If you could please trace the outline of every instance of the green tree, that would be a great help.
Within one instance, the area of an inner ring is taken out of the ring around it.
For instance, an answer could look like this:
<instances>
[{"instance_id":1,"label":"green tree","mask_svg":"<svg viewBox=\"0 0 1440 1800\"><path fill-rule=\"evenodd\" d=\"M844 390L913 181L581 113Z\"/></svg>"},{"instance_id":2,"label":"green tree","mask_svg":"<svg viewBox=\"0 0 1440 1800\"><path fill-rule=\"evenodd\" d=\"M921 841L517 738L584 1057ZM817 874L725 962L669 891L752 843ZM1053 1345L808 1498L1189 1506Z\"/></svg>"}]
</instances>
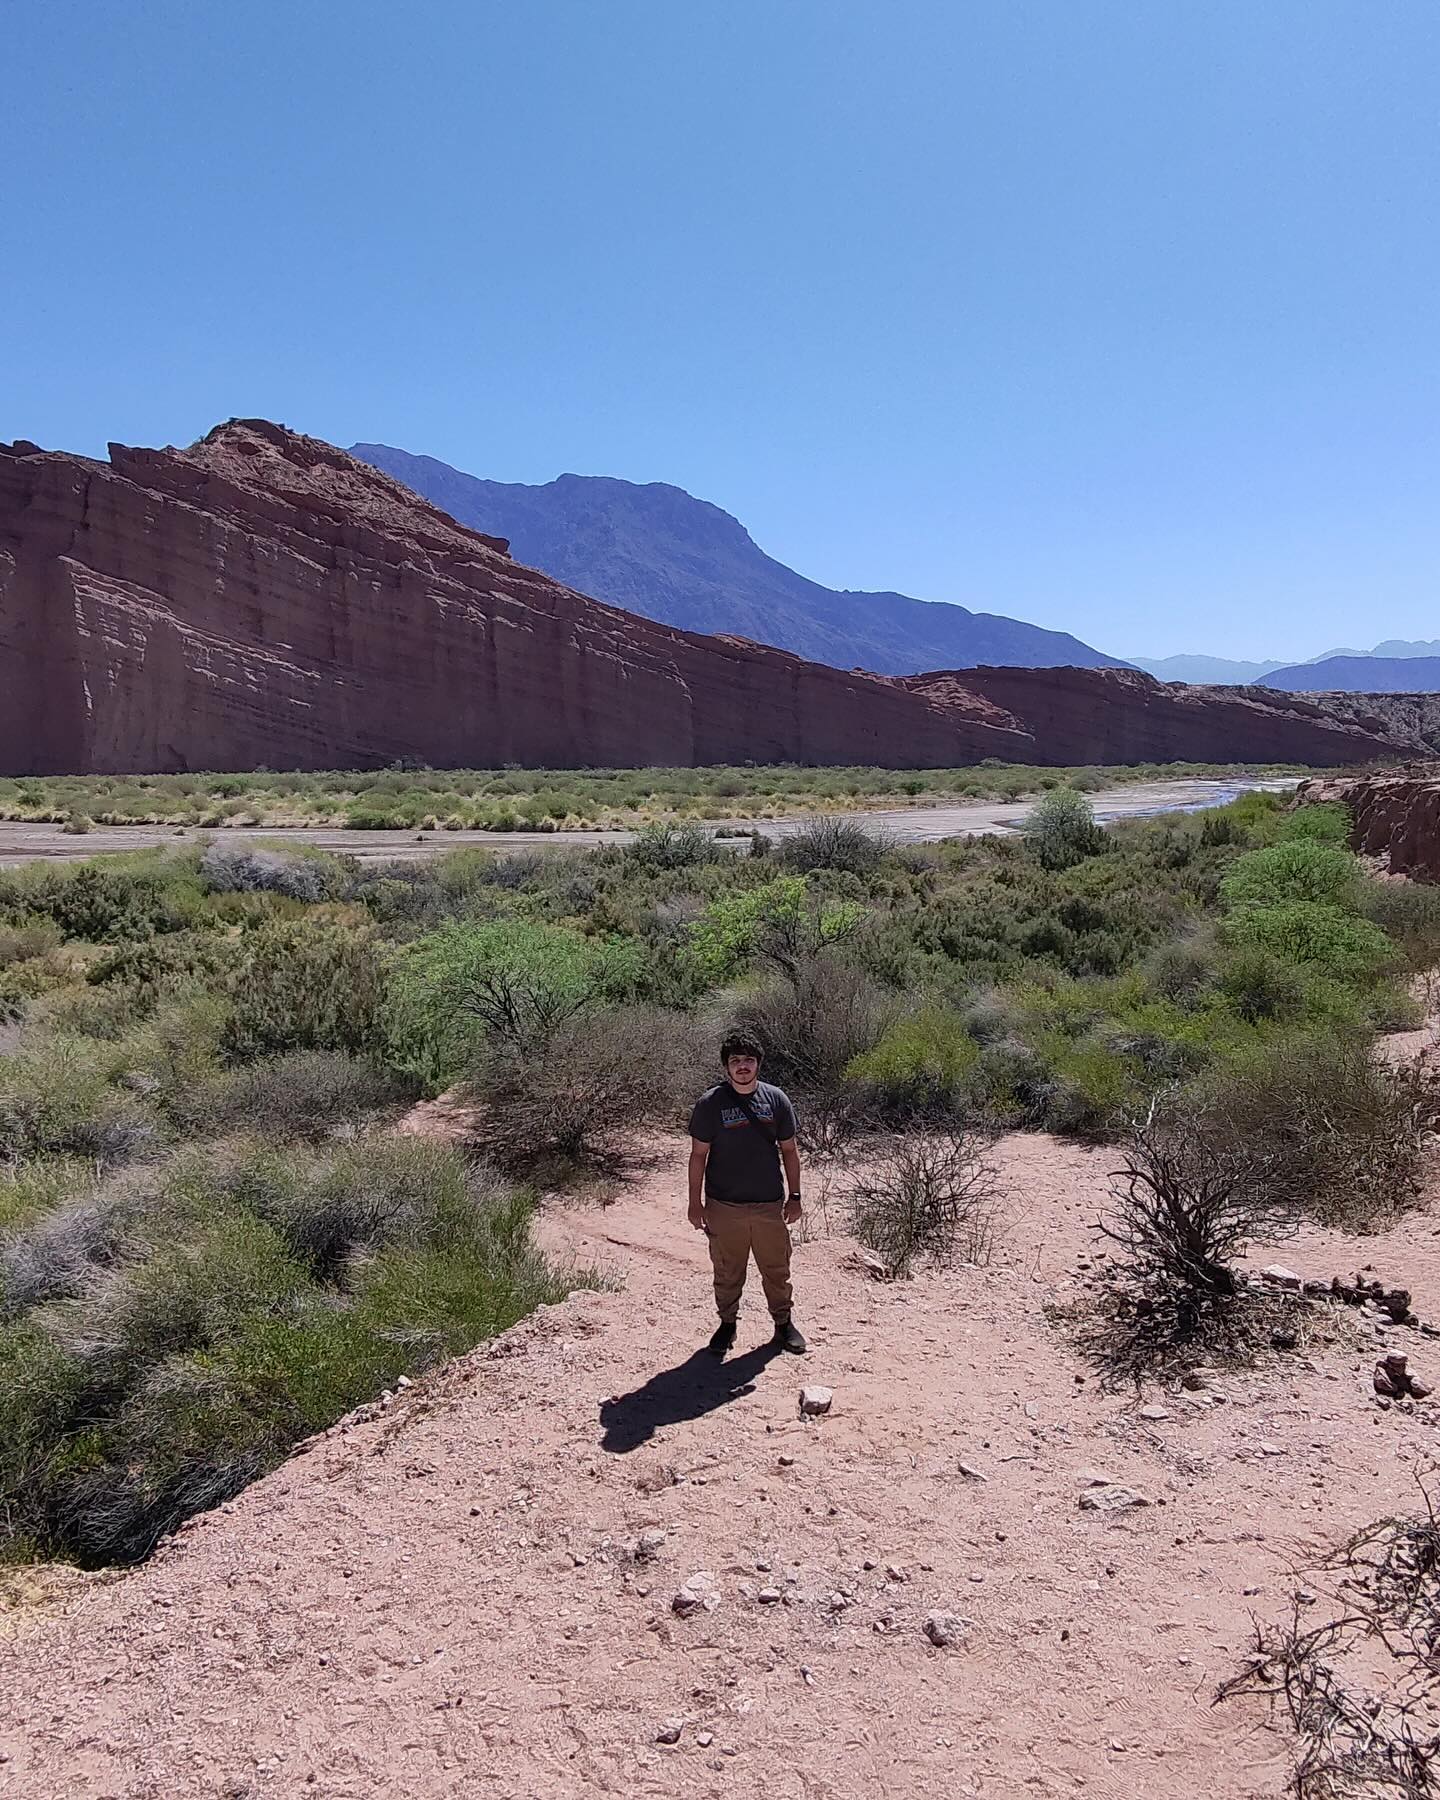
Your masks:
<instances>
[{"instance_id":1,"label":"green tree","mask_svg":"<svg viewBox=\"0 0 1440 1800\"><path fill-rule=\"evenodd\" d=\"M622 939L593 940L563 927L523 919L480 923L451 922L403 951L393 967L388 1025L391 1048L400 1066L436 1087L468 1073L485 1047L499 1042L518 1055L539 1054L564 1023L604 1000L630 998L643 956L638 946Z\"/></svg>"}]
</instances>

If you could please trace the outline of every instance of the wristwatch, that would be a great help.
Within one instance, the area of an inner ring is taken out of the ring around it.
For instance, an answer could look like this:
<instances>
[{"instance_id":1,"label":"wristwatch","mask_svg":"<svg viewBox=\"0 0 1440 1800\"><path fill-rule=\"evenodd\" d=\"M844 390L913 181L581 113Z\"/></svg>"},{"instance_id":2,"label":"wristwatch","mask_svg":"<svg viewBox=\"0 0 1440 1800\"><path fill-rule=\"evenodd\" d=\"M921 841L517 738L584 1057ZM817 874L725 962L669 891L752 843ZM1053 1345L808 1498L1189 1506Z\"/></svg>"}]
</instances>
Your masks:
<instances>
[{"instance_id":1,"label":"wristwatch","mask_svg":"<svg viewBox=\"0 0 1440 1800\"><path fill-rule=\"evenodd\" d=\"M802 1197L799 1189L788 1192L788 1200L800 1202Z\"/></svg>"}]
</instances>

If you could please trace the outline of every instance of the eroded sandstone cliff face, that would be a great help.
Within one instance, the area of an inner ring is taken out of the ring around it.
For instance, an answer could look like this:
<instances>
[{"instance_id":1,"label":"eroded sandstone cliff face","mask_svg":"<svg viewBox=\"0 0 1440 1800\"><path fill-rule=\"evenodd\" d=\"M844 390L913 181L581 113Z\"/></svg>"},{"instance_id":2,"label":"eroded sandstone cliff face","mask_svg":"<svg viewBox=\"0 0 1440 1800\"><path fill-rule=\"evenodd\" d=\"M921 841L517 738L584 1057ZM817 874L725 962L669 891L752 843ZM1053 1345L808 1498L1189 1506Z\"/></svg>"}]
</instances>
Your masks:
<instances>
[{"instance_id":1,"label":"eroded sandstone cliff face","mask_svg":"<svg viewBox=\"0 0 1440 1800\"><path fill-rule=\"evenodd\" d=\"M1385 859L1391 873L1428 881L1440 881L1440 766L1393 775L1319 780L1302 783L1297 796L1301 803L1335 801L1348 807L1352 821L1351 844L1356 851Z\"/></svg>"},{"instance_id":2,"label":"eroded sandstone cliff face","mask_svg":"<svg viewBox=\"0 0 1440 1800\"><path fill-rule=\"evenodd\" d=\"M319 441L254 419L228 423L188 450L111 447L108 465L22 443L0 448L0 773L159 772L205 769L367 767L409 757L438 766L624 766L786 761L940 767L994 758L1052 763L1281 758L1335 765L1406 751L1410 741L1379 722L1337 721L1309 702L1228 690L1174 689L1126 671L992 669L898 679L841 671L743 640L684 632L605 606L511 560L504 542L464 527L384 474Z\"/></svg>"},{"instance_id":3,"label":"eroded sandstone cliff face","mask_svg":"<svg viewBox=\"0 0 1440 1800\"><path fill-rule=\"evenodd\" d=\"M1025 730L984 699L941 704L883 680L815 665L778 650L677 631L598 604L510 560L504 542L463 528L395 482L327 445L261 421L233 421L187 451L111 447L109 465L20 444L0 453L0 770L10 773L371 766L407 756L438 765L682 765L753 760L936 766L1032 752Z\"/></svg>"},{"instance_id":4,"label":"eroded sandstone cliff face","mask_svg":"<svg viewBox=\"0 0 1440 1800\"><path fill-rule=\"evenodd\" d=\"M1360 719L1307 697L1243 688L1164 683L1140 671L1124 669L1034 669L982 667L906 678L911 690L935 697L956 683L1021 719L1044 751L1036 760L1059 764L1129 764L1153 761L1294 761L1322 767L1365 761L1380 755L1413 754L1423 746L1403 726L1367 716Z\"/></svg>"}]
</instances>

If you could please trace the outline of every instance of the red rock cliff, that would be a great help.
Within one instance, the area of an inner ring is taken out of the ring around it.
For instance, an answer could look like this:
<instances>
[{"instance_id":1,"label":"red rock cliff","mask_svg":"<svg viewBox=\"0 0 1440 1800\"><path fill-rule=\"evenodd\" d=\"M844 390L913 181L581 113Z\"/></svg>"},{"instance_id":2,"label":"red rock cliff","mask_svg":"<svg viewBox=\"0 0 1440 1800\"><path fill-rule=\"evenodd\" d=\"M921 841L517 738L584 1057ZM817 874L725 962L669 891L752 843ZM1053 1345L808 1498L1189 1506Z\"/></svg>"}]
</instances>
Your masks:
<instances>
[{"instance_id":1,"label":"red rock cliff","mask_svg":"<svg viewBox=\"0 0 1440 1800\"><path fill-rule=\"evenodd\" d=\"M1255 689L1163 683L1140 671L1120 669L980 668L904 678L912 691L937 697L958 683L1023 721L1043 750L1037 761L1058 764L1130 764L1154 761L1294 761L1323 767L1415 752L1420 741L1378 719L1355 720L1310 698Z\"/></svg>"},{"instance_id":2,"label":"red rock cliff","mask_svg":"<svg viewBox=\"0 0 1440 1800\"><path fill-rule=\"evenodd\" d=\"M1028 733L979 697L934 701L876 677L842 673L769 648L681 632L596 603L510 560L503 542L466 529L389 478L324 444L259 420L223 425L190 451L111 448L109 465L20 445L0 454L0 770L6 773L372 766L406 756L442 765L681 765L745 761L938 766L1032 753Z\"/></svg>"},{"instance_id":3,"label":"red rock cliff","mask_svg":"<svg viewBox=\"0 0 1440 1800\"><path fill-rule=\"evenodd\" d=\"M108 465L20 443L0 450L0 773L157 772L202 769L365 767L409 757L436 765L623 766L741 761L946 766L992 758L1047 762L1288 759L1335 765L1408 749L1381 721L1338 723L1312 702L1228 690L1176 689L1121 671L987 669L896 680L842 671L738 639L690 634L602 605L512 561L503 542L466 529L401 485L328 445L262 421L232 421L187 451L111 447Z\"/></svg>"},{"instance_id":4,"label":"red rock cliff","mask_svg":"<svg viewBox=\"0 0 1440 1800\"><path fill-rule=\"evenodd\" d=\"M1440 768L1392 775L1302 783L1297 795L1300 802L1340 802L1348 808L1352 821L1351 844L1359 852L1387 859L1390 872L1428 881L1440 881Z\"/></svg>"}]
</instances>

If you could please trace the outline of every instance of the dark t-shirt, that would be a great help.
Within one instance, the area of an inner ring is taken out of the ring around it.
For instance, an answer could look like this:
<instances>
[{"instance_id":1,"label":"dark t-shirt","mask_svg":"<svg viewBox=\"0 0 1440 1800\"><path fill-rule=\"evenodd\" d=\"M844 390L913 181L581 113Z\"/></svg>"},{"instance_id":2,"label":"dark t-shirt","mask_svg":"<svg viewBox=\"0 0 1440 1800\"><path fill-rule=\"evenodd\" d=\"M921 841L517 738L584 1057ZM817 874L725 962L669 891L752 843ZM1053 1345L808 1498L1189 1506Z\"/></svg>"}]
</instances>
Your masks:
<instances>
[{"instance_id":1,"label":"dark t-shirt","mask_svg":"<svg viewBox=\"0 0 1440 1800\"><path fill-rule=\"evenodd\" d=\"M704 1184L707 1199L735 1203L766 1203L782 1200L786 1192L777 1144L795 1138L796 1116L788 1096L779 1088L761 1081L743 1101L726 1080L701 1095L693 1110L689 1128L691 1137L710 1145ZM761 1124L753 1124L745 1109L747 1104Z\"/></svg>"}]
</instances>

